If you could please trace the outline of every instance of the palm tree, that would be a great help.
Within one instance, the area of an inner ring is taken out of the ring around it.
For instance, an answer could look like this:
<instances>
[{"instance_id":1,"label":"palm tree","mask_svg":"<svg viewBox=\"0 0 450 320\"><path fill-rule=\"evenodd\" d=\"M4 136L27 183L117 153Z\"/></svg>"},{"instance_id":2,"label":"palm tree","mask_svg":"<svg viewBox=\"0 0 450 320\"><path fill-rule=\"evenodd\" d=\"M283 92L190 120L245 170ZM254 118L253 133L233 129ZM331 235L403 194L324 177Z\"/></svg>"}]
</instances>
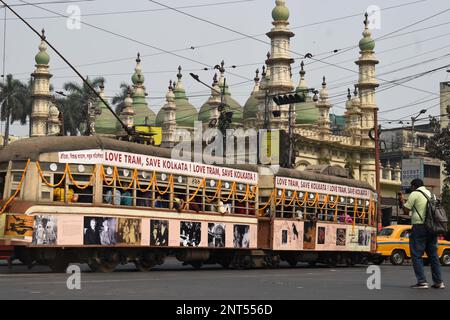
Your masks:
<instances>
[{"instance_id":1,"label":"palm tree","mask_svg":"<svg viewBox=\"0 0 450 320\"><path fill-rule=\"evenodd\" d=\"M96 94L84 83L81 85L74 82L69 82L64 84L63 89L69 93L64 99L59 99L57 101L64 118L64 134L77 135L85 132L88 115L87 112L87 106L89 102L95 103L97 100ZM98 77L91 80L87 77L86 81L96 90L106 81L103 77Z\"/></svg>"},{"instance_id":2,"label":"palm tree","mask_svg":"<svg viewBox=\"0 0 450 320\"><path fill-rule=\"evenodd\" d=\"M18 80L14 79L12 75L8 74L5 82L0 85L1 120L5 121L5 125L4 146L8 145L10 125L19 120L21 124L25 125L30 114L26 111L31 108L30 92L25 84Z\"/></svg>"},{"instance_id":3,"label":"palm tree","mask_svg":"<svg viewBox=\"0 0 450 320\"><path fill-rule=\"evenodd\" d=\"M121 92L114 97L111 104L116 105L115 112L116 114L120 114L122 111L124 107L124 101L127 96L128 96L128 92L130 87L127 83L124 82L120 84Z\"/></svg>"}]
</instances>

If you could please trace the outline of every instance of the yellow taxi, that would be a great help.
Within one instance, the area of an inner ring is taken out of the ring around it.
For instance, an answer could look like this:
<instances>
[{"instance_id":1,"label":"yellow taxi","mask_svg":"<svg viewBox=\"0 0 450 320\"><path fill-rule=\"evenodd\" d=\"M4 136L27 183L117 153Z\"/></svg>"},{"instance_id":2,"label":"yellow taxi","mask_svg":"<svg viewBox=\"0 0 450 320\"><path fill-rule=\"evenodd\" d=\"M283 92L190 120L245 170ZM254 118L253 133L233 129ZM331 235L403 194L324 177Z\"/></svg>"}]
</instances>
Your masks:
<instances>
[{"instance_id":1,"label":"yellow taxi","mask_svg":"<svg viewBox=\"0 0 450 320\"><path fill-rule=\"evenodd\" d=\"M402 265L405 261L405 259L410 259L411 255L409 247L409 238L412 227L411 225L397 225L383 228L379 233L377 237L377 250L378 254L381 254L382 258L381 262L389 258L390 262L394 265ZM438 254L440 258L440 261L443 266L450 266L450 241L439 240L438 245ZM426 259L424 263L427 263Z\"/></svg>"}]
</instances>

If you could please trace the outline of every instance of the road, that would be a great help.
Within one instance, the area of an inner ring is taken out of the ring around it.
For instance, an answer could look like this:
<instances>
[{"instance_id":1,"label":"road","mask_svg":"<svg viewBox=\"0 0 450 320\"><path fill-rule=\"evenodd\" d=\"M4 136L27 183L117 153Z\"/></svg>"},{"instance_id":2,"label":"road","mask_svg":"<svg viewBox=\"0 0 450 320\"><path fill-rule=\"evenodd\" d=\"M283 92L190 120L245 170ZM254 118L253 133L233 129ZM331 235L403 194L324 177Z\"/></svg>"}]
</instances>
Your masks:
<instances>
[{"instance_id":1,"label":"road","mask_svg":"<svg viewBox=\"0 0 450 320\"><path fill-rule=\"evenodd\" d=\"M169 260L163 266L148 273L137 272L133 265L122 266L116 272L108 274L91 273L87 266L81 265L81 290L69 290L66 284L69 274L52 274L47 267L35 267L30 270L23 266L15 266L11 271L4 265L0 265L0 299L113 299L118 300L131 299L208 300L212 299L239 300L331 299L450 299L450 289L442 290L415 290L408 288L414 281L412 267L408 265L396 267L386 264L381 267L381 290L368 290L367 283L368 276L366 267L346 268L310 267L302 266L291 268L282 265L279 269L245 270L226 270L213 266L195 270L188 266L183 266L175 260ZM443 275L450 285L450 268L443 268ZM430 272L427 267L428 277Z\"/></svg>"}]
</instances>

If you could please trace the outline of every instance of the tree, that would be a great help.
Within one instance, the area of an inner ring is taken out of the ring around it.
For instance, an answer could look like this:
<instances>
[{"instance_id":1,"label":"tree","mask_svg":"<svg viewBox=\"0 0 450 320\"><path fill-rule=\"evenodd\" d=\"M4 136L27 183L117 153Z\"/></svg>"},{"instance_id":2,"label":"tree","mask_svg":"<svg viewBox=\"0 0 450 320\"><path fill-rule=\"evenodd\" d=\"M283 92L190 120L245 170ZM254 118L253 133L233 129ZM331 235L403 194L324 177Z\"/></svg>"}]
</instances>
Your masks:
<instances>
[{"instance_id":1,"label":"tree","mask_svg":"<svg viewBox=\"0 0 450 320\"><path fill-rule=\"evenodd\" d=\"M17 121L21 121L21 124L25 124L30 113L26 111L31 108L30 95L26 85L20 81L13 78L12 74L8 74L5 83L0 84L1 120L6 122L5 126L4 145L6 146L9 141L9 137L10 125Z\"/></svg>"},{"instance_id":2,"label":"tree","mask_svg":"<svg viewBox=\"0 0 450 320\"><path fill-rule=\"evenodd\" d=\"M121 92L115 96L112 100L112 104L116 106L115 111L116 114L120 114L122 111L124 107L124 102L127 96L128 96L128 92L130 87L127 83L124 82L120 84Z\"/></svg>"},{"instance_id":3,"label":"tree","mask_svg":"<svg viewBox=\"0 0 450 320\"><path fill-rule=\"evenodd\" d=\"M442 204L449 217L450 217L450 186L447 184L446 184L443 189L442 198Z\"/></svg>"},{"instance_id":4,"label":"tree","mask_svg":"<svg viewBox=\"0 0 450 320\"><path fill-rule=\"evenodd\" d=\"M67 82L63 87L65 91L69 92L68 96L62 99L58 99L57 103L61 112L63 113L64 123L64 134L77 135L84 132L88 116L87 111L87 106L89 102L95 103L98 99L95 93L84 83L81 85L74 82ZM92 80L86 79L89 84L95 89L97 90L105 81L103 77L99 77Z\"/></svg>"},{"instance_id":5,"label":"tree","mask_svg":"<svg viewBox=\"0 0 450 320\"><path fill-rule=\"evenodd\" d=\"M444 163L445 172L444 172L446 176L450 177L450 129L446 128L436 133L433 138L431 138L427 144L427 150L431 157L442 160Z\"/></svg>"}]
</instances>

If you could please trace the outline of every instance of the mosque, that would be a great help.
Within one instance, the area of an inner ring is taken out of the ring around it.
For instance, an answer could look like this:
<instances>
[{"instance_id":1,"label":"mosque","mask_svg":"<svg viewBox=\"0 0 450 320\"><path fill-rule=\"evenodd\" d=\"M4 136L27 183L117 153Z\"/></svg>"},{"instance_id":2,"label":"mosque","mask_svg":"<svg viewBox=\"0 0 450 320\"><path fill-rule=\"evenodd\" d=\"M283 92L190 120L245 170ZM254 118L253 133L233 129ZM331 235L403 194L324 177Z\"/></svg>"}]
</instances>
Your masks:
<instances>
[{"instance_id":1,"label":"mosque","mask_svg":"<svg viewBox=\"0 0 450 320\"><path fill-rule=\"evenodd\" d=\"M133 85L125 101L123 110L119 116L128 125L150 125L162 128L163 147L175 145L175 133L177 129L193 130L195 121L200 121L206 126L216 122L220 115L218 107L221 103L221 91L228 107L232 112L232 127L247 129L251 128L260 129L264 128L288 130L292 128L297 139L294 150L295 156L295 168L302 170L308 167L326 164L350 169L355 179L366 181L375 187L375 162L374 143L369 136L369 131L374 128L374 117L376 108L375 91L378 86L375 76L375 67L379 63L374 54L375 43L372 38L367 15L364 24L363 36L359 43L360 53L355 62L359 69L359 79L355 79L355 88L353 96L349 90L345 116L336 116L329 114L332 106L329 96L325 76L319 92L312 93L307 83L304 62L301 63L300 82L296 86L293 81L292 68L295 61L292 56L290 48L292 39L295 35L289 28L290 13L285 0L276 0L276 5L272 12L273 26L267 35L271 42L271 48L264 66L261 71L256 72L254 87L245 105L241 106L232 96L231 90L225 82L226 72L223 63L218 70L219 74L214 77L210 98L201 106L195 106L190 103L184 84L185 76L180 66L178 70L177 81L171 84L166 95L166 102L157 115L150 109L146 97L145 77L142 69L140 55L136 60L135 71L131 78ZM46 44L42 40L36 59L36 69L33 74L34 80L34 99L31 120L31 136L55 135L59 133L59 112L52 99L50 84L49 57ZM95 120L95 134L115 137L121 132L114 115L100 102L98 108L102 110ZM306 102L278 107L269 97L294 92L306 95ZM100 95L105 96L104 88L100 87ZM279 111L275 117L273 111Z\"/></svg>"}]
</instances>

